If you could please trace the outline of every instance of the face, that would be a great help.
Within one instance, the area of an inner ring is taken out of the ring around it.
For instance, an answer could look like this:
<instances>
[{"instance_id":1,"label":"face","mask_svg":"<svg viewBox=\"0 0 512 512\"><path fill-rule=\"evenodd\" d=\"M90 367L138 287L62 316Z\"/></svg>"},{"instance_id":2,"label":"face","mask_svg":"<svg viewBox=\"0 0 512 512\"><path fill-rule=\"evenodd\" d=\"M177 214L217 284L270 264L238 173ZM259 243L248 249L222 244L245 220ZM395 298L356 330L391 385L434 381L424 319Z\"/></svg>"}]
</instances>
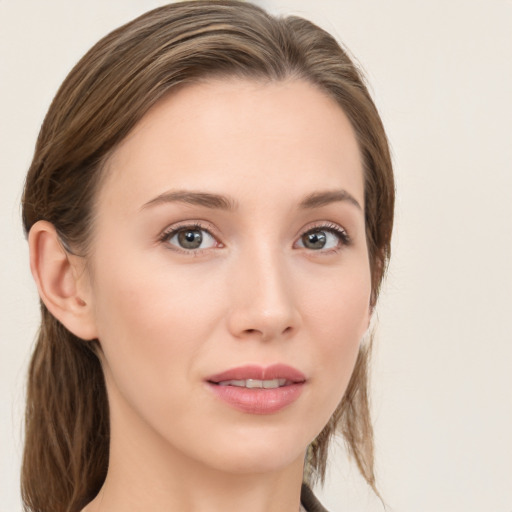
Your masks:
<instances>
[{"instance_id":1,"label":"face","mask_svg":"<svg viewBox=\"0 0 512 512\"><path fill-rule=\"evenodd\" d=\"M113 436L122 431L125 438L137 434L138 443L146 443L213 468L243 472L278 469L303 458L306 447L324 427L345 392L369 318L370 274L365 235L363 170L354 132L342 110L322 92L302 81L262 83L232 79L190 85L164 98L149 112L110 158L96 204L96 217L89 266L89 299L94 309L94 328L103 350L103 363L109 395Z\"/></svg>"}]
</instances>

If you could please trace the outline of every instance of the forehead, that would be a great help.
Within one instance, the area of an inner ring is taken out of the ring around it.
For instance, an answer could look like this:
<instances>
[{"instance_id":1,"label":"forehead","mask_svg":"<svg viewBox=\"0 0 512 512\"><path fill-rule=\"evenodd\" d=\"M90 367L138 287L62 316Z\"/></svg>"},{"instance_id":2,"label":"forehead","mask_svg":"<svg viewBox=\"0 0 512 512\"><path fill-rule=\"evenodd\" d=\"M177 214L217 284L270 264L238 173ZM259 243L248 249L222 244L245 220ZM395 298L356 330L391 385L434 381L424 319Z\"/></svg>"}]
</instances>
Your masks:
<instances>
[{"instance_id":1,"label":"forehead","mask_svg":"<svg viewBox=\"0 0 512 512\"><path fill-rule=\"evenodd\" d=\"M363 172L357 140L349 120L335 101L310 83L299 80L267 82L238 79L215 79L182 87L159 101L145 116L114 152L107 164L105 177L99 195L120 196L133 206L140 205L168 189L203 189L210 192L228 194L251 200L258 191L269 197L298 197L308 190L338 188L347 189L363 206L364 202Z\"/></svg>"}]
</instances>

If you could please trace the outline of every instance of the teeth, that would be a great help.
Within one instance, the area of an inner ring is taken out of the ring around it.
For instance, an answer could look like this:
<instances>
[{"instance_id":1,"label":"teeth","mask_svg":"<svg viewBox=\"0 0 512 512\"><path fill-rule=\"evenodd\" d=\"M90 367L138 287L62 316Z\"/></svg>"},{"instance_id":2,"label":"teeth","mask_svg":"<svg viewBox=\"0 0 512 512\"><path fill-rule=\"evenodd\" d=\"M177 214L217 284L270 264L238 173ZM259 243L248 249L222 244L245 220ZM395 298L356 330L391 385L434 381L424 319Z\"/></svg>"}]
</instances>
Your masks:
<instances>
[{"instance_id":1,"label":"teeth","mask_svg":"<svg viewBox=\"0 0 512 512\"><path fill-rule=\"evenodd\" d=\"M284 386L287 382L286 379L259 380L259 379L248 379L244 380L231 380L219 382L218 385L225 386L229 386L244 387L250 389L256 388L263 389L273 389Z\"/></svg>"},{"instance_id":2,"label":"teeth","mask_svg":"<svg viewBox=\"0 0 512 512\"><path fill-rule=\"evenodd\" d=\"M275 379L271 380L266 380L262 381L262 387L266 389L271 389L275 388L282 387L286 384L286 379Z\"/></svg>"},{"instance_id":3,"label":"teeth","mask_svg":"<svg viewBox=\"0 0 512 512\"><path fill-rule=\"evenodd\" d=\"M230 385L232 386L241 387L245 387L245 380L229 380L231 381L227 381L219 382L219 385L226 386Z\"/></svg>"},{"instance_id":4,"label":"teeth","mask_svg":"<svg viewBox=\"0 0 512 512\"><path fill-rule=\"evenodd\" d=\"M265 381L254 379L247 379L244 386L250 389L255 388L263 388L263 382Z\"/></svg>"}]
</instances>

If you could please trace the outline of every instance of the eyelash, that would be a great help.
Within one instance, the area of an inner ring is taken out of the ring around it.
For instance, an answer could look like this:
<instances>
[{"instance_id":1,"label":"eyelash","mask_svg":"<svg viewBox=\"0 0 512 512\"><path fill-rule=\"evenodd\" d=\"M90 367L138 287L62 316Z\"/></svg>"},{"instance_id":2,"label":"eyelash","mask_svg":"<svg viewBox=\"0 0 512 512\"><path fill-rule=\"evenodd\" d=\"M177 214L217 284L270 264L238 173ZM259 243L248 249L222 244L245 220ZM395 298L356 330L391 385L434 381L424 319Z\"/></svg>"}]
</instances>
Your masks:
<instances>
[{"instance_id":1,"label":"eyelash","mask_svg":"<svg viewBox=\"0 0 512 512\"><path fill-rule=\"evenodd\" d=\"M181 232L189 230L190 231L204 231L210 236L218 242L217 247L223 247L224 245L218 241L216 236L212 233L212 229L198 222L194 223L168 227L159 237L159 242L167 245L172 250L189 255L197 255L205 251L207 251L211 248L203 249L185 249L175 245L170 244L169 241L176 235Z\"/></svg>"},{"instance_id":2,"label":"eyelash","mask_svg":"<svg viewBox=\"0 0 512 512\"><path fill-rule=\"evenodd\" d=\"M310 250L313 252L317 252L325 254L329 254L339 252L343 247L347 247L351 245L352 241L346 230L338 225L333 223L322 223L313 226L305 231L303 231L299 238L300 239L304 236L310 233L319 232L328 232L335 235L339 240L339 245L335 248L322 251L318 251Z\"/></svg>"},{"instance_id":3,"label":"eyelash","mask_svg":"<svg viewBox=\"0 0 512 512\"><path fill-rule=\"evenodd\" d=\"M217 237L212 233L212 229L198 222L195 223L169 227L159 237L158 241L169 246L172 250L189 255L197 255L212 248L200 249L185 249L169 243L172 238L179 233L187 230L194 231L204 231L219 243L215 248L224 247L222 243L217 241ZM350 237L346 231L338 225L333 223L320 223L309 228L301 233L298 238L300 241L306 234L317 232L327 232L335 235L339 240L340 244L336 248L324 250L318 250L310 249L309 251L313 253L317 252L321 254L329 254L338 252L344 247L350 246L352 242ZM307 247L300 247L303 248L307 250Z\"/></svg>"}]
</instances>

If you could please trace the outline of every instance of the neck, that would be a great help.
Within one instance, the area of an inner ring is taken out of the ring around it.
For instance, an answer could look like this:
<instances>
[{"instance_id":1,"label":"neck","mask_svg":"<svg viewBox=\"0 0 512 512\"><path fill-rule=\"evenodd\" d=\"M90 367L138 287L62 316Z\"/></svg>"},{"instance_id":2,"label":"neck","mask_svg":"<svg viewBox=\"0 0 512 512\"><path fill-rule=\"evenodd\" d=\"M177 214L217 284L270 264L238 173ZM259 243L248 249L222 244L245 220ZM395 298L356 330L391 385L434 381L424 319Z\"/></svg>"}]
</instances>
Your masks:
<instances>
[{"instance_id":1,"label":"neck","mask_svg":"<svg viewBox=\"0 0 512 512\"><path fill-rule=\"evenodd\" d=\"M82 512L133 512L143 510L193 512L217 512L229 510L243 510L247 512L298 512L300 505L300 490L302 481L304 453L285 467L264 471L252 471L245 468L226 470L212 467L172 446L144 422L121 407L115 405L111 411L111 434L109 468L105 482L98 495Z\"/></svg>"}]
</instances>

